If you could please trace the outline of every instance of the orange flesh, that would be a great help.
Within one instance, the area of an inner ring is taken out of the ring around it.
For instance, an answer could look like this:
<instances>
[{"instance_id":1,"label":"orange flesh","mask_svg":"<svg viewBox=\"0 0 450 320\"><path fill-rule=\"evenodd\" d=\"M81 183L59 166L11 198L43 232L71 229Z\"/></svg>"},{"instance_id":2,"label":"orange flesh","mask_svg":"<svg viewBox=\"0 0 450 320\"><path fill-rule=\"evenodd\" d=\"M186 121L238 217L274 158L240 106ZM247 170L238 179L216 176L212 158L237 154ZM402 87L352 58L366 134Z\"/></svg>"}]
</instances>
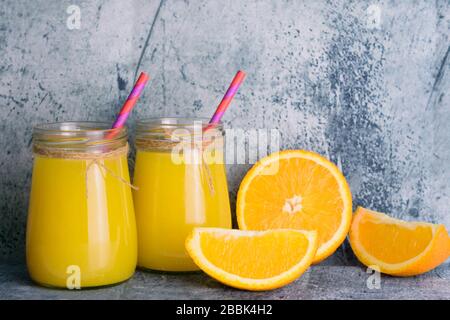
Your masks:
<instances>
[{"instance_id":1,"label":"orange flesh","mask_svg":"<svg viewBox=\"0 0 450 320\"><path fill-rule=\"evenodd\" d=\"M317 230L319 245L329 240L335 233L341 223L341 214L344 208L344 204L340 195L338 183L325 167L319 165L313 161L305 159L292 158L279 161L279 172L275 175L261 175L254 178L249 185L245 199L245 222L248 230L261 230L277 228L287 228L309 230ZM300 195L302 210L292 213L283 211L286 200ZM295 179L291 176L295 173Z\"/></svg>"},{"instance_id":2,"label":"orange flesh","mask_svg":"<svg viewBox=\"0 0 450 320\"><path fill-rule=\"evenodd\" d=\"M379 260L390 264L401 263L416 257L426 249L433 237L433 230L431 226L425 225L420 225L408 227L401 227L397 224L382 222L378 219L367 215L360 220L358 235L359 240L364 248L368 252L374 257Z\"/></svg>"},{"instance_id":3,"label":"orange flesh","mask_svg":"<svg viewBox=\"0 0 450 320\"><path fill-rule=\"evenodd\" d=\"M307 251L309 244L308 238L301 234L285 234L279 233L261 236L244 236L236 237L231 235L219 234L205 234L201 236L200 244L204 255L211 263L227 272L246 278L259 279L266 279L278 275L294 266L303 258Z\"/></svg>"}]
</instances>

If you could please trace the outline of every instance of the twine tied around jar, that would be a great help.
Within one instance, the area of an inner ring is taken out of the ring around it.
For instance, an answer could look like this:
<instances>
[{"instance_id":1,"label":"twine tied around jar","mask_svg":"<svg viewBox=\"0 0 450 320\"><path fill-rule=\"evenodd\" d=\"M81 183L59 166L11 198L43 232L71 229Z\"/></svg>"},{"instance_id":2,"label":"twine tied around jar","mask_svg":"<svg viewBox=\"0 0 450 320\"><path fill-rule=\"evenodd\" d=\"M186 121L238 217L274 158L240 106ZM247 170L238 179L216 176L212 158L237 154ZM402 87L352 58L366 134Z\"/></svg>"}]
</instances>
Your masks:
<instances>
[{"instance_id":1,"label":"twine tied around jar","mask_svg":"<svg viewBox=\"0 0 450 320\"><path fill-rule=\"evenodd\" d=\"M85 177L86 193L86 198L88 198L89 191L88 190L88 173L92 166L92 165L96 165L101 169L102 176L105 177L105 171L120 182L133 189L138 190L139 188L135 186L122 177L118 175L99 161L101 160L118 156L125 154L127 156L129 149L128 142L125 146L115 149L111 151L98 153L86 152L69 152L65 150L61 150L56 148L49 148L44 146L34 145L33 149L33 153L40 156L50 158L68 159L79 160L85 160L89 162L86 167Z\"/></svg>"}]
</instances>

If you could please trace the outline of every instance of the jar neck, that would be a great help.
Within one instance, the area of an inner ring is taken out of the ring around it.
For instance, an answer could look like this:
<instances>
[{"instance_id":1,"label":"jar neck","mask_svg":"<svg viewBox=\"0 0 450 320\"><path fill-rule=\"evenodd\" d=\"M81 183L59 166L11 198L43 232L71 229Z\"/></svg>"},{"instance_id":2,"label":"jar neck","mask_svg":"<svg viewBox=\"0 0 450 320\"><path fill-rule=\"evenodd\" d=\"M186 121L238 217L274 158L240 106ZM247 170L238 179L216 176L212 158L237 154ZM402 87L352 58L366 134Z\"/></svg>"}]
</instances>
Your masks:
<instances>
[{"instance_id":1,"label":"jar neck","mask_svg":"<svg viewBox=\"0 0 450 320\"><path fill-rule=\"evenodd\" d=\"M35 153L50 154L105 154L112 153L127 146L127 130L125 127L121 128L111 129L109 123L97 122L63 122L59 123L54 123L37 125L33 131L33 147Z\"/></svg>"},{"instance_id":2,"label":"jar neck","mask_svg":"<svg viewBox=\"0 0 450 320\"><path fill-rule=\"evenodd\" d=\"M214 144L221 147L223 144L224 132L222 123L212 125L208 123L208 119L204 118L155 118L138 121L136 132L136 147L139 149L148 149L169 150L181 144L186 147L196 147Z\"/></svg>"}]
</instances>

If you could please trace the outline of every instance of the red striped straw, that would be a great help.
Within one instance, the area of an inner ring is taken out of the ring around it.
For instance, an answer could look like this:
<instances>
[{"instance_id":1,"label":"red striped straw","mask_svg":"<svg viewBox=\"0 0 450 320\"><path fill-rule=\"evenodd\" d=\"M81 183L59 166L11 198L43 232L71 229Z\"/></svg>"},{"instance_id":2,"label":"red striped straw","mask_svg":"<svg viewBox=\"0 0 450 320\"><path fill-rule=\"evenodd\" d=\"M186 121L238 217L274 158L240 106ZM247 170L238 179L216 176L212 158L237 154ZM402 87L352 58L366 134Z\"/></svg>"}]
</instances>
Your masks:
<instances>
[{"instance_id":1,"label":"red striped straw","mask_svg":"<svg viewBox=\"0 0 450 320\"><path fill-rule=\"evenodd\" d=\"M204 129L206 130L214 125L219 123L221 119L231 102L239 87L243 81L246 75L243 71L239 70L236 74L231 83L229 87L217 108L214 114L209 122L209 125Z\"/></svg>"},{"instance_id":2,"label":"red striped straw","mask_svg":"<svg viewBox=\"0 0 450 320\"><path fill-rule=\"evenodd\" d=\"M112 127L113 128L119 128L123 127L128 117L136 103L145 86L149 79L149 76L144 72L142 72L139 77L127 99L121 109Z\"/></svg>"},{"instance_id":3,"label":"red striped straw","mask_svg":"<svg viewBox=\"0 0 450 320\"><path fill-rule=\"evenodd\" d=\"M112 126L112 129L120 128L123 127L128 117L136 103L145 86L149 79L149 76L144 72L142 72L139 77L127 99L123 105L115 121ZM116 129L112 131L110 131L106 137L106 139L112 139L117 133Z\"/></svg>"}]
</instances>

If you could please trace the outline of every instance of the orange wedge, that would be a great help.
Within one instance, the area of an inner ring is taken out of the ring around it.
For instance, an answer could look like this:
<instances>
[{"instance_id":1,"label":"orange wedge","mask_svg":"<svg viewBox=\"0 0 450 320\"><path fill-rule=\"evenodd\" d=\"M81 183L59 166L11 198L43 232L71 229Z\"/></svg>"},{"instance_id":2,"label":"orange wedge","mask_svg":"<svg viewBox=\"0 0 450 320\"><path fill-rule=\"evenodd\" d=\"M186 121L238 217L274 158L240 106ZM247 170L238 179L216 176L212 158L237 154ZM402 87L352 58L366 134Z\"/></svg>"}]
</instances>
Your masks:
<instances>
[{"instance_id":1,"label":"orange wedge","mask_svg":"<svg viewBox=\"0 0 450 320\"><path fill-rule=\"evenodd\" d=\"M293 230L246 231L218 228L195 228L186 241L186 249L193 260L202 270L215 279L225 284L236 288L255 291L276 289L297 279L310 265L317 249L317 237L316 232Z\"/></svg>"},{"instance_id":2,"label":"orange wedge","mask_svg":"<svg viewBox=\"0 0 450 320\"><path fill-rule=\"evenodd\" d=\"M441 225L422 222L408 222L392 218L384 214L359 207L355 213L350 232L350 244L357 258L366 266L376 266L384 273L397 276L412 276L427 272L445 261L450 255L450 239L445 227Z\"/></svg>"},{"instance_id":3,"label":"orange wedge","mask_svg":"<svg viewBox=\"0 0 450 320\"><path fill-rule=\"evenodd\" d=\"M238 193L236 209L239 228L245 230L262 230L282 228L317 231L319 246L313 263L319 262L333 253L346 238L351 223L352 211L352 199L350 190L345 178L334 164L316 153L300 150L288 150L275 153L257 162L247 174L241 183Z\"/></svg>"}]
</instances>

